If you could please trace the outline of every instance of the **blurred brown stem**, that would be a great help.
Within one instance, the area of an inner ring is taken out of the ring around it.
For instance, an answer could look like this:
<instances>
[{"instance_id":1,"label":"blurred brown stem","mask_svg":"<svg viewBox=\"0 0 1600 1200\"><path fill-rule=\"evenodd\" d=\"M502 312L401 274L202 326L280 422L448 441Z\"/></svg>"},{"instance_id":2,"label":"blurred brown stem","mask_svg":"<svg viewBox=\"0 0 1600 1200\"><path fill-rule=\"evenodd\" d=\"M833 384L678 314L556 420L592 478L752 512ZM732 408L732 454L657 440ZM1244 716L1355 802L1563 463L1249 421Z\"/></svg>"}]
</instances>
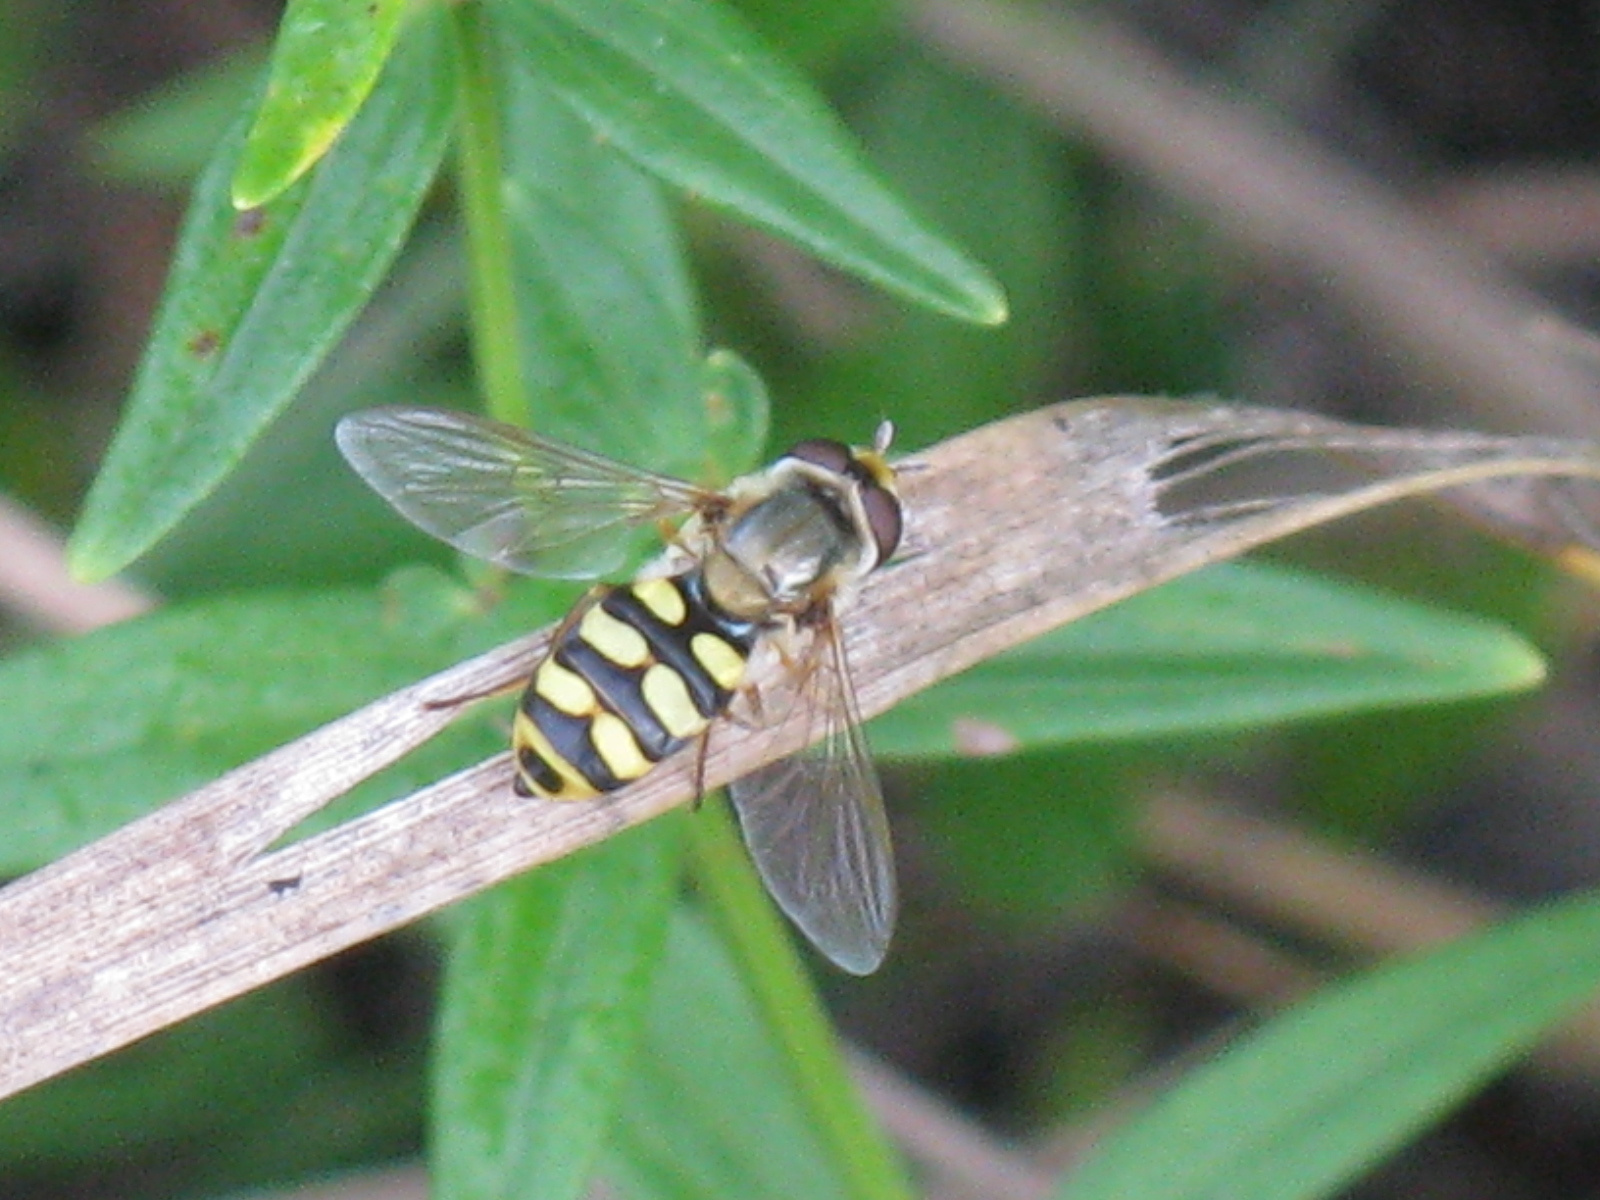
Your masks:
<instances>
[{"instance_id":1,"label":"blurred brown stem","mask_svg":"<svg viewBox=\"0 0 1600 1200\"><path fill-rule=\"evenodd\" d=\"M981 75L1175 196L1201 210L1232 238L1271 260L1287 259L1336 296L1382 351L1404 355L1419 374L1447 388L1481 426L1568 432L1592 431L1596 422L1596 377L1554 354L1528 332L1548 307L1430 226L1384 186L1256 107L1184 75L1112 21L1059 7L1046 12L982 0L917 0L909 12L919 34L960 66Z\"/></svg>"}]
</instances>

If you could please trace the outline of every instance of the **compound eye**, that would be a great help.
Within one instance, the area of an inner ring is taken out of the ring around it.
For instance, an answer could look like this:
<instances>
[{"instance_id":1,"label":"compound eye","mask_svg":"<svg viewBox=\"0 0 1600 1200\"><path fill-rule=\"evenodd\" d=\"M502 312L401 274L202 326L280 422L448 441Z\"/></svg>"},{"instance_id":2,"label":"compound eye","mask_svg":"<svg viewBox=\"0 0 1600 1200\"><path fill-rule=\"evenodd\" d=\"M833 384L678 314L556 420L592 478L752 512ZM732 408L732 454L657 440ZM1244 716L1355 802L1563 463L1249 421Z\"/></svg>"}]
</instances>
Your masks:
<instances>
[{"instance_id":1,"label":"compound eye","mask_svg":"<svg viewBox=\"0 0 1600 1200\"><path fill-rule=\"evenodd\" d=\"M899 543L903 528L903 514L900 502L892 492L880 486L872 485L863 488L860 495L863 511L877 551L876 565L881 565L892 556Z\"/></svg>"},{"instance_id":2,"label":"compound eye","mask_svg":"<svg viewBox=\"0 0 1600 1200\"><path fill-rule=\"evenodd\" d=\"M854 462L854 456L848 447L837 441L829 439L810 439L799 442L788 450L787 456L810 464L840 475L848 474L851 466Z\"/></svg>"}]
</instances>

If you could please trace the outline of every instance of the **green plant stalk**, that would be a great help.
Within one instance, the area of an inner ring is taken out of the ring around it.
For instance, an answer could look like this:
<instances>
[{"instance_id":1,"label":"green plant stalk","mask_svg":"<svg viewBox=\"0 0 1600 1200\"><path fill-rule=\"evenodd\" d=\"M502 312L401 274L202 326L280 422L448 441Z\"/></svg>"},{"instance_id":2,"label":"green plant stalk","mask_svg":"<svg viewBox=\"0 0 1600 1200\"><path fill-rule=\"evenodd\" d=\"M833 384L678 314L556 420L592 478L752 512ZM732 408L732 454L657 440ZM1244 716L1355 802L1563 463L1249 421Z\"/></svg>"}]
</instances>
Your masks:
<instances>
[{"instance_id":1,"label":"green plant stalk","mask_svg":"<svg viewBox=\"0 0 1600 1200\"><path fill-rule=\"evenodd\" d=\"M901 1164L878 1130L877 1122L862 1103L842 1057L833 1028L796 953L788 933L754 871L726 803L713 798L691 822L690 846L696 880L727 946L732 950L747 984L796 1081L810 1119L837 1162L843 1166L850 1192L863 1200L912 1200L915 1194Z\"/></svg>"},{"instance_id":2,"label":"green plant stalk","mask_svg":"<svg viewBox=\"0 0 1600 1200\"><path fill-rule=\"evenodd\" d=\"M472 353L488 413L496 419L525 427L531 426L531 414L522 376L511 241L504 205L499 64L481 5L470 0L452 7L459 60L460 113L458 182L467 232Z\"/></svg>"}]
</instances>

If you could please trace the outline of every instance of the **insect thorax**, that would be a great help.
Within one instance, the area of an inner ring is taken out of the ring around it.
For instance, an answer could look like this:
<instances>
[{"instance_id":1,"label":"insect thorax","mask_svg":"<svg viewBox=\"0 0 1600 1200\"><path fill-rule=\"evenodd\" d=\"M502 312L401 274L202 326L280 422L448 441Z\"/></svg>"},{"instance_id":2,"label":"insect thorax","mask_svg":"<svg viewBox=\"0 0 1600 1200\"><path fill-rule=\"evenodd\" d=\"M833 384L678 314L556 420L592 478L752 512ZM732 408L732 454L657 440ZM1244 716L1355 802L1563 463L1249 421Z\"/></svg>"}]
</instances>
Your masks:
<instances>
[{"instance_id":1,"label":"insect thorax","mask_svg":"<svg viewBox=\"0 0 1600 1200\"><path fill-rule=\"evenodd\" d=\"M849 511L843 488L837 483L793 475L778 478L771 490L732 515L703 560L708 595L725 610L764 624L784 614L796 615L831 593L837 585L859 576L865 570L863 538Z\"/></svg>"}]
</instances>

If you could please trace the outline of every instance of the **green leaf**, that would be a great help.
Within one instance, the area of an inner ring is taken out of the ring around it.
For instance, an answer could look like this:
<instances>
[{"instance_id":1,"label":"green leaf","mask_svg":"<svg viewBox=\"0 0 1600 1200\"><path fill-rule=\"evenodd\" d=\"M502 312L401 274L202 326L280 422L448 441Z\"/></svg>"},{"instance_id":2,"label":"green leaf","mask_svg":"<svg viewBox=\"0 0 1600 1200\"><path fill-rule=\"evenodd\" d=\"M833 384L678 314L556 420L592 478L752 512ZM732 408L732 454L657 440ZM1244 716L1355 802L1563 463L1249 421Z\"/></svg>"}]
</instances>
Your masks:
<instances>
[{"instance_id":1,"label":"green leaf","mask_svg":"<svg viewBox=\"0 0 1600 1200\"><path fill-rule=\"evenodd\" d=\"M812 1131L794 1091L792 1074L785 1066L727 954L702 922L681 911L671 927L667 956L660 970L634 1075L607 1157L608 1171L632 1196L689 1200L715 1196L757 1200L842 1200L848 1193Z\"/></svg>"},{"instance_id":2,"label":"green leaf","mask_svg":"<svg viewBox=\"0 0 1600 1200\"><path fill-rule=\"evenodd\" d=\"M1515 633L1478 619L1434 610L1374 591L1262 565L1225 564L1185 577L1033 641L906 702L872 723L872 744L885 756L936 756L1081 741L1153 737L1234 729L1353 711L1457 700L1531 688L1545 677L1538 652Z\"/></svg>"},{"instance_id":3,"label":"green leaf","mask_svg":"<svg viewBox=\"0 0 1600 1200\"><path fill-rule=\"evenodd\" d=\"M656 821L497 889L471 904L464 925L458 926L445 982L436 1054L432 1181L441 1200L504 1200L536 1194L545 1200L583 1196L618 1102L651 994L651 983L664 943L679 872L681 819Z\"/></svg>"},{"instance_id":4,"label":"green leaf","mask_svg":"<svg viewBox=\"0 0 1600 1200\"><path fill-rule=\"evenodd\" d=\"M1084 261L1093 253L1082 241L1084 191L1074 174L1075 160L1062 152L1058 130L942 59L911 52L878 65L852 94L851 120L878 168L915 204L982 260L1006 288L1015 317L1001 329L956 326L928 310L903 307L875 314L869 336L852 328L848 336L833 338L803 362L795 389L808 398L804 408L781 411L789 438L810 436L817 430L852 430L864 412L892 415L906 446L922 446L1016 410L1020 398L1048 394L1061 386L1061 346L1078 342L1073 323Z\"/></svg>"},{"instance_id":5,"label":"green leaf","mask_svg":"<svg viewBox=\"0 0 1600 1200\"><path fill-rule=\"evenodd\" d=\"M33 649L0 663L0 874L16 874L40 865L257 755L360 705L452 662L553 614L518 612L508 607L485 620L472 593L421 570L402 574L385 589L252 593L177 606L76 639Z\"/></svg>"},{"instance_id":6,"label":"green leaf","mask_svg":"<svg viewBox=\"0 0 1600 1200\"><path fill-rule=\"evenodd\" d=\"M988 274L908 210L864 164L855 145L805 79L769 51L731 12L710 0L497 0L492 10L516 39L527 66L559 92L599 135L684 192L797 242L830 263L933 309L978 323L997 324L1007 317L1004 295Z\"/></svg>"},{"instance_id":7,"label":"green leaf","mask_svg":"<svg viewBox=\"0 0 1600 1200\"><path fill-rule=\"evenodd\" d=\"M551 435L632 462L706 482L723 481L751 467L766 429L766 396L754 374L727 351L705 361L690 277L674 223L659 186L606 145L526 72L513 68L506 73L506 152L505 211L514 267L523 369L538 427Z\"/></svg>"},{"instance_id":8,"label":"green leaf","mask_svg":"<svg viewBox=\"0 0 1600 1200\"><path fill-rule=\"evenodd\" d=\"M381 280L406 235L443 155L454 106L450 49L439 16L414 22L369 102L314 175L264 207L241 215L233 210L227 193L242 138L232 136L198 183L155 329L121 425L69 546L73 570L87 580L117 572L169 530L225 476L323 358Z\"/></svg>"},{"instance_id":9,"label":"green leaf","mask_svg":"<svg viewBox=\"0 0 1600 1200\"><path fill-rule=\"evenodd\" d=\"M691 288L677 235L659 187L610 148L597 144L591 132L526 71L512 68L505 77L505 208L515 283L523 373L536 426L552 436L663 470L682 470L704 424L698 381L700 335Z\"/></svg>"},{"instance_id":10,"label":"green leaf","mask_svg":"<svg viewBox=\"0 0 1600 1200\"><path fill-rule=\"evenodd\" d=\"M1161 1098L1142 1117L1112 1136L1058 1194L1065 1200L1307 1200L1332 1194L1484 1083L1600 987L1600 900L1591 894L1514 921L1425 956L1386 967L1321 994L1278 1019Z\"/></svg>"},{"instance_id":11,"label":"green leaf","mask_svg":"<svg viewBox=\"0 0 1600 1200\"><path fill-rule=\"evenodd\" d=\"M455 364L440 361L439 334L460 319L460 245L443 222L421 223L378 292L352 325L337 354L310 378L290 406L256 440L238 466L178 526L139 561L138 576L167 598L259 588L332 586L379 581L396 562L450 562L448 548L403 521L348 467L329 436L333 422L347 411L372 405L431 403L454 408L473 399Z\"/></svg>"},{"instance_id":12,"label":"green leaf","mask_svg":"<svg viewBox=\"0 0 1600 1200\"><path fill-rule=\"evenodd\" d=\"M370 93L396 41L408 0L289 0L274 48L267 87L233 178L232 199L236 209L254 208L273 200L319 160L350 121Z\"/></svg>"}]
</instances>

